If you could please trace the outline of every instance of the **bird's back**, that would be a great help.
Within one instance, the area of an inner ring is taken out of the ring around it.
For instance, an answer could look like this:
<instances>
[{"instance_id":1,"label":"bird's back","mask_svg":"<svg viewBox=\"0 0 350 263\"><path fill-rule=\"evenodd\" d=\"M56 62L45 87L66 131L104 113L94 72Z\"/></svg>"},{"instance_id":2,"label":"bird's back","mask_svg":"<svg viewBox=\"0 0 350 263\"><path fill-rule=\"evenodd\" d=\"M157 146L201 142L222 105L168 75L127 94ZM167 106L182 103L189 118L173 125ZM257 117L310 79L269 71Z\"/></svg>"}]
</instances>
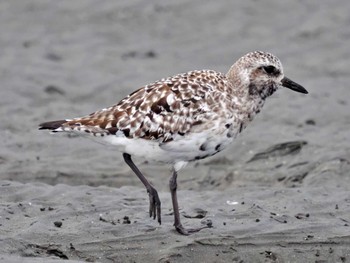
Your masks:
<instances>
[{"instance_id":1,"label":"bird's back","mask_svg":"<svg viewBox=\"0 0 350 263\"><path fill-rule=\"evenodd\" d=\"M63 131L81 134L90 134L97 137L104 137L104 140L116 145L122 145L122 151L126 151L125 147L136 144L132 151L140 150L140 144L147 151L159 147L161 151L174 152L178 158L191 159L199 159L216 153L222 146L218 147L219 142L215 142L212 148L208 142L208 137L213 137L228 130L225 126L228 116L232 116L232 110L229 106L232 99L232 95L225 75L212 70L196 70L162 79L139 89L132 93L115 105L95 112L83 117L40 124L41 129L49 129L55 132ZM182 156L187 152L189 156Z\"/></svg>"}]
</instances>

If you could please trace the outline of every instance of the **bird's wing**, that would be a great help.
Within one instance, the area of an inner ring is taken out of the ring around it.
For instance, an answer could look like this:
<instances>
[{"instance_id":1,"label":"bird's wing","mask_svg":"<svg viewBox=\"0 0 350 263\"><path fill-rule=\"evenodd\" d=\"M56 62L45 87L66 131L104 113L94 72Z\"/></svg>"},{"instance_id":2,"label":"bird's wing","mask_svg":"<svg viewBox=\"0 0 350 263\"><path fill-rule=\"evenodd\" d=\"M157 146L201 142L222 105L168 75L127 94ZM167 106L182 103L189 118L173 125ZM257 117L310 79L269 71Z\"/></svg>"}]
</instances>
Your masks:
<instances>
[{"instance_id":1,"label":"bird's wing","mask_svg":"<svg viewBox=\"0 0 350 263\"><path fill-rule=\"evenodd\" d=\"M111 135L109 134L123 135L129 138L141 138L151 140L159 140L164 143L172 140L177 136L185 136L188 132L203 128L203 125L207 125L206 120L213 118L220 107L218 100L223 91L216 87L225 87L224 82L227 80L223 74L208 70L201 71L193 71L164 79L145 86L132 93L122 100L117 104L93 113L87 116L70 120L62 124L57 130L69 131L69 129L83 131L97 135Z\"/></svg>"}]
</instances>

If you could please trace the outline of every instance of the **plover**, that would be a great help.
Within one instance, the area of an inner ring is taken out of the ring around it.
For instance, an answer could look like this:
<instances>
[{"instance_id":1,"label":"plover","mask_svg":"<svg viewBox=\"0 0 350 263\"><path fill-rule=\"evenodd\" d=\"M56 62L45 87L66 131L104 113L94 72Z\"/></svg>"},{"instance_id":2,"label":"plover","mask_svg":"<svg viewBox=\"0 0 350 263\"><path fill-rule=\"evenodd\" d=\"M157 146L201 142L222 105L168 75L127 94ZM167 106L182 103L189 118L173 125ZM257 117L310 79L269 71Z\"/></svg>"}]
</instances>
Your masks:
<instances>
[{"instance_id":1,"label":"plover","mask_svg":"<svg viewBox=\"0 0 350 263\"><path fill-rule=\"evenodd\" d=\"M121 152L126 163L146 187L149 197L149 214L161 224L161 202L157 192L133 162L132 157L141 157L147 160L165 163L172 165L172 173L169 183L174 214L174 226L179 233L186 235L199 231L210 226L204 226L193 229L186 229L181 223L177 198L177 172L189 162L206 158L212 156L226 148L234 139L260 111L264 104L266 98L273 94L278 88L283 87L302 93L308 94L306 89L284 76L283 68L279 59L271 53L256 51L245 55L232 65L227 74L223 74L212 70L196 70L166 78L160 80L142 87L129 95L113 106L100 110L83 117L41 123L39 129L46 129L56 132L71 132L79 134L89 134L116 146L117 150Z\"/></svg>"}]
</instances>

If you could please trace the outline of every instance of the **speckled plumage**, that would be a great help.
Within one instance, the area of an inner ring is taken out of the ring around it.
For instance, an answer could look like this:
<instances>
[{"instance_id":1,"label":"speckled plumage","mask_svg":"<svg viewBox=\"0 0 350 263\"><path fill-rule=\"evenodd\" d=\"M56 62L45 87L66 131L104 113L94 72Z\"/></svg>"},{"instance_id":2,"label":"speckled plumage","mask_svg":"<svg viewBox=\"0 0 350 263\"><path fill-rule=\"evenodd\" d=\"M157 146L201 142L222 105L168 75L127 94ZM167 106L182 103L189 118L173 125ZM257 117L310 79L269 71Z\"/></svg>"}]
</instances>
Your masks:
<instances>
[{"instance_id":1,"label":"speckled plumage","mask_svg":"<svg viewBox=\"0 0 350 263\"><path fill-rule=\"evenodd\" d=\"M127 154L161 162L171 163L176 171L182 168L187 162L205 158L219 152L229 145L233 140L247 125L261 109L267 97L272 95L281 85L303 93L308 93L301 86L284 77L282 64L276 56L265 52L258 51L249 53L238 60L230 69L226 75L212 70L196 70L162 79L139 89L128 96L115 105L83 117L40 124L40 128L55 131L74 132L82 134L90 134L116 146L119 151Z\"/></svg>"}]
</instances>

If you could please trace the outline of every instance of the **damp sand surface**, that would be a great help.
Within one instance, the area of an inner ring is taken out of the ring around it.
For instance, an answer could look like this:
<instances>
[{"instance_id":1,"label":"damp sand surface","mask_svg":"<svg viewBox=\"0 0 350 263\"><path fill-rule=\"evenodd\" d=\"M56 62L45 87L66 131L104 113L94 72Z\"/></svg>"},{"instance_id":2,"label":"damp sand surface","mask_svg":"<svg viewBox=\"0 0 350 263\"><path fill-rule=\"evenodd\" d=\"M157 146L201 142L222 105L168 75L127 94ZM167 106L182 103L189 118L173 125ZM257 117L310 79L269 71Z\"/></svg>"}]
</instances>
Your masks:
<instances>
[{"instance_id":1,"label":"damp sand surface","mask_svg":"<svg viewBox=\"0 0 350 263\"><path fill-rule=\"evenodd\" d=\"M7 262L281 262L350 262L350 123L349 56L348 45L350 36L349 1L285 2L273 1L268 4L254 1L231 2L185 1L108 1L78 0L49 1L30 0L24 1L2 1L0 11L0 134L0 261ZM280 89L266 104L255 120L227 150L213 157L189 165L181 171L178 178L180 211L184 225L190 228L212 223L211 228L189 236L181 236L174 230L171 200L168 188L171 167L134 160L158 190L162 203L162 226L148 216L148 196L142 185L112 146L101 145L93 140L66 135L53 135L36 129L40 122L84 115L113 104L143 85L164 77L194 69L211 69L226 72L236 59L252 50L270 51L282 59L286 76L303 85L309 92L308 96Z\"/></svg>"}]
</instances>

